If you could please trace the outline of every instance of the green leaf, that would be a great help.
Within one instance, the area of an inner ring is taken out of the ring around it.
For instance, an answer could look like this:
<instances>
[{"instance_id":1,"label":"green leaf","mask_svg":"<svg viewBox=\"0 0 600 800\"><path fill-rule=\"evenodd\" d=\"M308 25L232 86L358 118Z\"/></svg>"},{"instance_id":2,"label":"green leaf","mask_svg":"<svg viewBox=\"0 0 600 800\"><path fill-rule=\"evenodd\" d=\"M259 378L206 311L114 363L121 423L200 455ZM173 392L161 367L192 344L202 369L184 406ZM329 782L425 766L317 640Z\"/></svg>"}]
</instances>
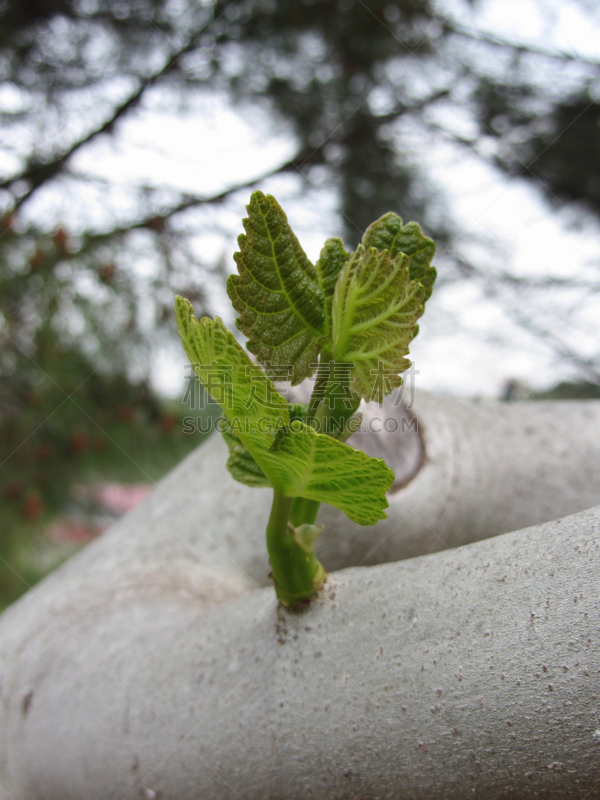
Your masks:
<instances>
[{"instance_id":1,"label":"green leaf","mask_svg":"<svg viewBox=\"0 0 600 800\"><path fill-rule=\"evenodd\" d=\"M271 483L257 463L252 455L242 442L240 438L232 432L231 428L224 427L222 434L230 454L227 462L226 467L234 479L241 483L251 487L264 488L271 488Z\"/></svg>"},{"instance_id":2,"label":"green leaf","mask_svg":"<svg viewBox=\"0 0 600 800\"><path fill-rule=\"evenodd\" d=\"M414 222L410 222L403 226L402 219L395 213L389 212L370 225L363 236L362 243L365 249L373 247L380 251L389 250L393 260L399 253L404 253L410 259L410 279L421 283L425 289L425 302L430 298L437 273L436 269L430 265L436 250L435 242L424 236L419 225Z\"/></svg>"},{"instance_id":3,"label":"green leaf","mask_svg":"<svg viewBox=\"0 0 600 800\"><path fill-rule=\"evenodd\" d=\"M388 505L385 495L393 483L394 475L383 460L370 457L364 453L325 435L317 433L313 428L295 420L289 427L280 431L271 450L261 456L261 464L275 486L285 495L327 503L340 509L352 520L362 525L374 525L378 520L386 517L385 510Z\"/></svg>"},{"instance_id":4,"label":"green leaf","mask_svg":"<svg viewBox=\"0 0 600 800\"><path fill-rule=\"evenodd\" d=\"M239 482L252 487L271 487L271 483L257 463L252 455L232 429L230 424L223 428L222 435L228 447L230 455L226 467L232 476ZM288 407L290 422L297 419L305 422L308 406L304 404L293 404Z\"/></svg>"},{"instance_id":5,"label":"green leaf","mask_svg":"<svg viewBox=\"0 0 600 800\"><path fill-rule=\"evenodd\" d=\"M333 355L336 362L344 362L350 365L350 378L352 390L368 401L382 402L385 395L402 384L399 374L410 366L410 361L405 358L419 318L423 312L425 289L420 283L410 279L409 258L401 252L392 260L389 250L378 251L374 248L366 250L361 244L340 273L334 294L332 314L333 328Z\"/></svg>"},{"instance_id":6,"label":"green leaf","mask_svg":"<svg viewBox=\"0 0 600 800\"><path fill-rule=\"evenodd\" d=\"M229 420L228 435L239 439L265 477L276 490L290 497L301 497L334 505L360 524L373 524L385 516L384 510L387 506L385 494L394 480L393 472L382 461L315 431L299 419L305 414L305 406L292 407L295 418L290 422L289 405L258 366L253 363L219 318L212 320L206 317L197 322L189 301L176 297L176 313L180 338L197 375ZM236 454L234 471L247 482L253 468L239 460L246 457L241 451ZM261 482L249 485L268 485Z\"/></svg>"},{"instance_id":7,"label":"green leaf","mask_svg":"<svg viewBox=\"0 0 600 800\"><path fill-rule=\"evenodd\" d=\"M324 334L331 334L331 312L334 290L340 271L352 254L345 251L344 244L341 238L330 238L325 242L316 265L318 282L324 298Z\"/></svg>"},{"instance_id":8,"label":"green leaf","mask_svg":"<svg viewBox=\"0 0 600 800\"><path fill-rule=\"evenodd\" d=\"M227 283L227 292L239 316L235 324L249 339L247 347L267 369L283 366L292 366L291 380L294 385L313 374L317 360L324 327L324 298L315 268L306 255L289 225L286 215L273 197L257 191L252 194L250 203L247 207L249 216L243 222L246 233L237 238L241 250L234 255L240 274L230 276Z\"/></svg>"},{"instance_id":9,"label":"green leaf","mask_svg":"<svg viewBox=\"0 0 600 800\"><path fill-rule=\"evenodd\" d=\"M266 452L273 444L277 431L289 422L288 403L278 392L259 366L251 362L248 356L219 318L211 319L204 316L199 322L195 318L191 304L183 298L176 297L176 314L179 333L183 346L196 374L213 398L221 407L231 426L231 430L251 452L257 461L259 453Z\"/></svg>"}]
</instances>

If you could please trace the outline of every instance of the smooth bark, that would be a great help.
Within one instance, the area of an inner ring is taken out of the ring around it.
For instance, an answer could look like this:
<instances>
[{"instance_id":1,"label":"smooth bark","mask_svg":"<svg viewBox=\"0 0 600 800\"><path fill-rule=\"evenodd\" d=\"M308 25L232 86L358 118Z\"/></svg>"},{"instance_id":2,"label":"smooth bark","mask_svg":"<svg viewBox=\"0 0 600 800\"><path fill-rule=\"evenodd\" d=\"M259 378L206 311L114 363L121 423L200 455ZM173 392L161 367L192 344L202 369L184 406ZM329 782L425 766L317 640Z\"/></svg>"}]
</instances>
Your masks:
<instances>
[{"instance_id":1,"label":"smooth bark","mask_svg":"<svg viewBox=\"0 0 600 800\"><path fill-rule=\"evenodd\" d=\"M582 796L600 780L600 740L594 711L600 706L599 575L600 509L444 552L363 569L355 565L406 557L483 538L599 503L600 405L593 402L538 404L480 404L420 397L415 408L421 433L366 437L365 449L385 453L402 486L390 497L390 519L371 530L355 526L328 511L320 556L328 569L356 566L331 575L319 599L300 614L281 611L268 584L264 535L270 493L235 485L224 470L224 446L213 437L161 482L146 502L9 609L0 620L0 784L11 800L150 797L181 798L369 798Z\"/></svg>"}]
</instances>

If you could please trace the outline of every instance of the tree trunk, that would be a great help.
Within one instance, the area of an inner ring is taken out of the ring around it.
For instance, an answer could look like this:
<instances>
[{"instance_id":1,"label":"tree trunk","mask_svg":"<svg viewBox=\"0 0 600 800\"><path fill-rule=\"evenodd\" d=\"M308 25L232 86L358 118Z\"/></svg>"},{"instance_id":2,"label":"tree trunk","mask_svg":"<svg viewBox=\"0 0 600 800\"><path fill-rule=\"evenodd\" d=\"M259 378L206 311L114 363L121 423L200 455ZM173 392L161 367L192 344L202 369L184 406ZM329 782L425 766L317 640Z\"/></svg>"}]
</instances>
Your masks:
<instances>
[{"instance_id":1,"label":"tree trunk","mask_svg":"<svg viewBox=\"0 0 600 800\"><path fill-rule=\"evenodd\" d=\"M327 569L354 567L332 574L318 599L300 613L280 610L268 582L264 531L270 492L235 485L224 469L225 447L214 436L160 483L147 501L9 609L0 621L0 776L10 800L53 800L149 797L182 798L336 798L581 797L594 790L600 774L596 709L600 706L599 573L600 508L456 549L364 569L355 567L459 545L600 503L600 403L472 403L420 397L414 411L386 410L400 420L418 418L419 433L362 435L365 450L382 453L396 472L398 488L390 497L389 519L372 529L355 526L328 509L320 554Z\"/></svg>"}]
</instances>

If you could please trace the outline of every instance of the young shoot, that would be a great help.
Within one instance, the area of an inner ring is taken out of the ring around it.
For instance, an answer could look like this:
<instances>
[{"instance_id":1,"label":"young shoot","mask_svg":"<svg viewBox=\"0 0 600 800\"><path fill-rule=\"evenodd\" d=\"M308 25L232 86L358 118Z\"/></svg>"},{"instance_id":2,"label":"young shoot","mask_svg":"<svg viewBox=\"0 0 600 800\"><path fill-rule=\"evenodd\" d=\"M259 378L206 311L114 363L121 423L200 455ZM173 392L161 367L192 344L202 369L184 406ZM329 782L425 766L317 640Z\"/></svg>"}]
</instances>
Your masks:
<instances>
[{"instance_id":1,"label":"young shoot","mask_svg":"<svg viewBox=\"0 0 600 800\"><path fill-rule=\"evenodd\" d=\"M410 366L407 354L437 274L431 263L436 247L415 222L404 225L396 214L388 213L369 226L355 252L347 252L341 239L327 239L315 265L309 262L283 211L273 196L253 192L235 258L239 274L230 276L226 288L238 316L236 325L248 339L246 346L260 364L255 364L219 318L195 318L190 301L176 297L176 315L181 342L198 378L221 407L227 423L223 433L230 455L226 466L235 480L250 486L271 487L274 498L266 530L268 552L277 598L291 608L311 599L324 584L326 572L315 556L314 541L323 528L316 521L320 503L330 503L360 525L372 525L386 516L386 495L395 477L383 460L369 457L344 442L356 427L360 400L382 402L385 396L403 383L400 374ZM308 405L289 404L272 381L290 380L293 386L314 375L314 388Z\"/></svg>"}]
</instances>

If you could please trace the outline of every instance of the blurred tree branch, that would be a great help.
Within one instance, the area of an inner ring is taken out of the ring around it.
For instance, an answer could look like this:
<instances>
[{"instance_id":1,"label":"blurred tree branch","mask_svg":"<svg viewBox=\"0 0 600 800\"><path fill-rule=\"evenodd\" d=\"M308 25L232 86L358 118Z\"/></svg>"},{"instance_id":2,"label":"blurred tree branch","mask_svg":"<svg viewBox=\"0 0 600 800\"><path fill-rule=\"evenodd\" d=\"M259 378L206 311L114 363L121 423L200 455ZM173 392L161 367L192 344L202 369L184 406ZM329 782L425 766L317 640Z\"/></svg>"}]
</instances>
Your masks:
<instances>
[{"instance_id":1,"label":"blurred tree branch","mask_svg":"<svg viewBox=\"0 0 600 800\"><path fill-rule=\"evenodd\" d=\"M533 43L518 43L490 33L464 27L454 21L450 22L446 19L439 18L446 34L452 34L496 47L506 49L523 55L536 55L555 60L571 62L588 65L600 69L600 61L578 53L570 53L556 49L543 48Z\"/></svg>"},{"instance_id":2,"label":"blurred tree branch","mask_svg":"<svg viewBox=\"0 0 600 800\"><path fill-rule=\"evenodd\" d=\"M0 183L0 189L10 189L15 183L25 181L29 184L29 189L16 200L12 210L16 211L26 203L40 186L57 175L66 166L68 161L75 153L101 135L111 133L116 123L139 104L147 91L173 70L180 58L195 48L200 37L214 20L210 20L192 34L184 45L176 50L167 60L163 66L147 77L140 79L140 85L126 100L119 104L105 121L49 160L42 163L34 161L29 161L21 172L7 179Z\"/></svg>"}]
</instances>

